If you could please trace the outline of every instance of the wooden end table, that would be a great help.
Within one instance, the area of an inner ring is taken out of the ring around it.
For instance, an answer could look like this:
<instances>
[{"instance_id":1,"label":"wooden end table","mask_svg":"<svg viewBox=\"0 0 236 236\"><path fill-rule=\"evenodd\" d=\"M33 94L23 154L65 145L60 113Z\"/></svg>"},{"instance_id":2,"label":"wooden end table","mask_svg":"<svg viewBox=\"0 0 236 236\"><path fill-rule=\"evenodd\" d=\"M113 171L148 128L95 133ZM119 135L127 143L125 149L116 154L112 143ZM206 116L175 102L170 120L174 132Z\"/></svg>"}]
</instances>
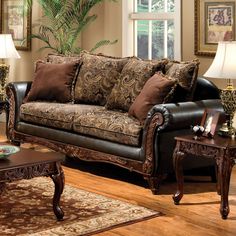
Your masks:
<instances>
[{"instance_id":1,"label":"wooden end table","mask_svg":"<svg viewBox=\"0 0 236 236\"><path fill-rule=\"evenodd\" d=\"M40 152L33 150L28 149L20 148L20 151L3 160L0 160L0 187L3 186L6 182L10 182L23 179L30 179L36 177L43 176L47 176L51 177L55 185L55 189L53 199L53 209L56 216L58 220L62 220L64 215L63 211L59 205L60 197L63 191L64 187L64 175L63 171L61 167L61 163L65 157L63 155L55 152ZM0 143L0 145L9 145L4 143Z\"/></svg>"},{"instance_id":2,"label":"wooden end table","mask_svg":"<svg viewBox=\"0 0 236 236\"><path fill-rule=\"evenodd\" d=\"M236 155L236 140L230 138L222 137L215 135L214 139L210 139L202 137L198 140L194 140L192 134L187 136L181 136L175 137L176 142L176 146L173 155L173 159L174 167L176 175L177 183L177 191L173 196L174 204L178 205L183 196L183 184L184 180L183 175L182 161L186 156L191 155L197 157L214 158L216 162L217 170L217 191L221 196L220 212L223 219L227 219L230 209L229 210L228 198L229 188L231 173L233 167L235 163Z\"/></svg>"}]
</instances>

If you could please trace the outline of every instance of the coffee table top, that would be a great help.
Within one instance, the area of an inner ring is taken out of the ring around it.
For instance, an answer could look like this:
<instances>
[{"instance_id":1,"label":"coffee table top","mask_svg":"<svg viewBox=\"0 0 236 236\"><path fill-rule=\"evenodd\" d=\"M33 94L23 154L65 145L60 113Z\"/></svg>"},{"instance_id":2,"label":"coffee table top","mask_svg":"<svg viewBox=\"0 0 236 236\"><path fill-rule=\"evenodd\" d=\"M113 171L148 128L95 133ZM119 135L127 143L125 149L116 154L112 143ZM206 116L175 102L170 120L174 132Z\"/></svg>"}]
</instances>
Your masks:
<instances>
[{"instance_id":1,"label":"coffee table top","mask_svg":"<svg viewBox=\"0 0 236 236\"><path fill-rule=\"evenodd\" d=\"M20 151L14 154L10 155L7 159L1 160L0 161L0 171L6 169L29 166L31 165L44 163L48 163L60 161L63 161L64 157L64 155L56 152L41 152L30 149L20 148ZM8 145L10 144L4 143L0 143L0 145Z\"/></svg>"}]
</instances>

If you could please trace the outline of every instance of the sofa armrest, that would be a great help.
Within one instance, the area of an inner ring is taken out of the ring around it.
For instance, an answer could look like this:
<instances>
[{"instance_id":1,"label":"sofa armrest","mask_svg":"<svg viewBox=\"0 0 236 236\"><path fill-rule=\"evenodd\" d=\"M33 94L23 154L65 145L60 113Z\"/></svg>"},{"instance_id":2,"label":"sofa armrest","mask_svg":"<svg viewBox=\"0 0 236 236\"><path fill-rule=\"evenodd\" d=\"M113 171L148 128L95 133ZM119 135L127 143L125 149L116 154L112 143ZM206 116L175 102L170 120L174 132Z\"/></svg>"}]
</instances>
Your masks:
<instances>
[{"instance_id":1,"label":"sofa armrest","mask_svg":"<svg viewBox=\"0 0 236 236\"><path fill-rule=\"evenodd\" d=\"M223 108L219 99L213 99L209 100L204 100L193 102L188 102L174 103L155 105L149 112L146 120L144 129L148 127L153 121L153 117L155 117L157 113L159 117L159 122L158 131L165 130L175 130L188 128L192 125L200 124L204 111L207 108L218 110L221 114L222 117L224 114Z\"/></svg>"},{"instance_id":2,"label":"sofa armrest","mask_svg":"<svg viewBox=\"0 0 236 236\"><path fill-rule=\"evenodd\" d=\"M7 100L10 105L9 107L12 110L8 111L7 117L12 116L14 116L14 124L16 124L19 120L19 110L24 98L30 89L32 83L31 81L27 81L25 82L16 82L8 83L6 87L7 99Z\"/></svg>"},{"instance_id":3,"label":"sofa armrest","mask_svg":"<svg viewBox=\"0 0 236 236\"><path fill-rule=\"evenodd\" d=\"M168 165L162 163L172 163L170 161L174 148L174 137L180 135L190 133L190 127L193 125L200 124L203 114L206 108L214 109L220 111L222 120L224 119L224 115L223 108L219 99L214 99L210 100L205 100L193 102L187 102L163 104L155 105L149 112L146 120L144 124L143 134L142 141L142 155L146 156L144 166L144 172L153 174L157 172L158 167ZM163 171L171 167L163 167ZM168 150L162 146L168 145ZM162 155L159 153L163 152L163 147L165 151ZM161 156L165 156L164 160L161 159Z\"/></svg>"},{"instance_id":4,"label":"sofa armrest","mask_svg":"<svg viewBox=\"0 0 236 236\"><path fill-rule=\"evenodd\" d=\"M196 84L195 93L194 91L193 101L197 101L211 99L220 99L220 89L212 82L204 78L200 77L198 77Z\"/></svg>"}]
</instances>

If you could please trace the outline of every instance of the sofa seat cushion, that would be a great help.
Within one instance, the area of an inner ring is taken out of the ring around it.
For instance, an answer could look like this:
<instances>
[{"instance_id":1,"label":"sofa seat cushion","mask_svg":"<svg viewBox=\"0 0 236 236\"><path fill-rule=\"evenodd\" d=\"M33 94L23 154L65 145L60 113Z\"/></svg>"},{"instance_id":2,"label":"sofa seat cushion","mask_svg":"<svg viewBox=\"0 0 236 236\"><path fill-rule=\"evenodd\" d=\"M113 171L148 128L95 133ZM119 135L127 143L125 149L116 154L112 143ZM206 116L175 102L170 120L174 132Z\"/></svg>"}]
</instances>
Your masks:
<instances>
[{"instance_id":1,"label":"sofa seat cushion","mask_svg":"<svg viewBox=\"0 0 236 236\"><path fill-rule=\"evenodd\" d=\"M55 103L45 102L31 102L23 104L22 104L20 108L20 119L23 121L41 125L49 127L52 127L67 130L71 130L75 111L75 109L74 105L70 104Z\"/></svg>"},{"instance_id":2,"label":"sofa seat cushion","mask_svg":"<svg viewBox=\"0 0 236 236\"><path fill-rule=\"evenodd\" d=\"M102 139L133 146L137 146L140 145L142 127L137 119L128 116L128 113L124 113L119 111L106 110L103 106L98 106L82 105L77 105L82 107L80 109L76 109L76 111L74 119L73 130L78 133L96 137Z\"/></svg>"}]
</instances>

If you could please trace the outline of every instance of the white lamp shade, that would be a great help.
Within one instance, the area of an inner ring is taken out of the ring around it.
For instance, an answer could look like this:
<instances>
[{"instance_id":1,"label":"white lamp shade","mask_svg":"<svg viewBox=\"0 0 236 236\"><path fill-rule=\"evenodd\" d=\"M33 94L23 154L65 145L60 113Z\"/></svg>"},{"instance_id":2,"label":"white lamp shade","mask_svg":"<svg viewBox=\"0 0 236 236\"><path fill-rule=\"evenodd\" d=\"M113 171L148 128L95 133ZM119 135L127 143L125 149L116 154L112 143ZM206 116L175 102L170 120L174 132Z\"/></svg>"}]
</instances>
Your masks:
<instances>
[{"instance_id":1,"label":"white lamp shade","mask_svg":"<svg viewBox=\"0 0 236 236\"><path fill-rule=\"evenodd\" d=\"M236 41L226 41L222 42L219 42L218 45L216 55L211 65L207 71L204 75L206 77L212 78L227 79L236 79Z\"/></svg>"},{"instance_id":2,"label":"white lamp shade","mask_svg":"<svg viewBox=\"0 0 236 236\"><path fill-rule=\"evenodd\" d=\"M16 50L16 49L13 42L11 34L0 34L0 58L4 59L5 58L20 58L20 56Z\"/></svg>"}]
</instances>

